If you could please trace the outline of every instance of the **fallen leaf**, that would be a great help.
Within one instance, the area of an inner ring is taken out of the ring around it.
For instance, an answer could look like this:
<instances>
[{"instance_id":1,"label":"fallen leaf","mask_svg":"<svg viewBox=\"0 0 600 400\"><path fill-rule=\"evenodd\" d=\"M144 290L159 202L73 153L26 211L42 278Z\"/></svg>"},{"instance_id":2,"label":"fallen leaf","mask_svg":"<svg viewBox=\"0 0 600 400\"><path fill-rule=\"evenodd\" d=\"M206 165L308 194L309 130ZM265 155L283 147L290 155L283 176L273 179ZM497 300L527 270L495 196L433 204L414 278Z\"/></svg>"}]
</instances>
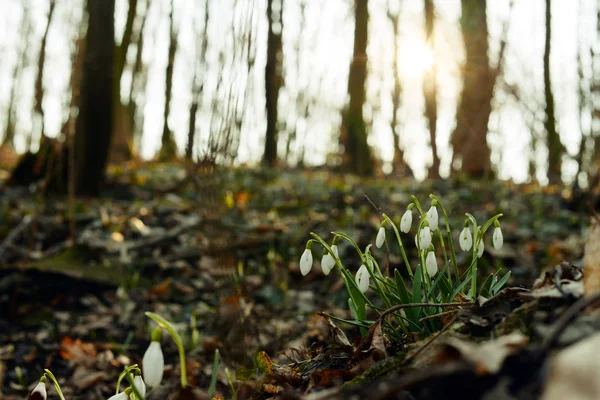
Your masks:
<instances>
[{"instance_id":1,"label":"fallen leaf","mask_svg":"<svg viewBox=\"0 0 600 400\"><path fill-rule=\"evenodd\" d=\"M586 296L589 296L599 291L600 291L600 225L596 219L593 219L588 234L588 240L585 246L584 255L584 259L583 257L585 271L584 276L584 292Z\"/></svg>"},{"instance_id":2,"label":"fallen leaf","mask_svg":"<svg viewBox=\"0 0 600 400\"><path fill-rule=\"evenodd\" d=\"M551 368L551 374L543 393L542 400L562 400L567 399L592 400L600 398L600 359L598 355L600 352L600 332L573 345L561 351L553 357Z\"/></svg>"}]
</instances>

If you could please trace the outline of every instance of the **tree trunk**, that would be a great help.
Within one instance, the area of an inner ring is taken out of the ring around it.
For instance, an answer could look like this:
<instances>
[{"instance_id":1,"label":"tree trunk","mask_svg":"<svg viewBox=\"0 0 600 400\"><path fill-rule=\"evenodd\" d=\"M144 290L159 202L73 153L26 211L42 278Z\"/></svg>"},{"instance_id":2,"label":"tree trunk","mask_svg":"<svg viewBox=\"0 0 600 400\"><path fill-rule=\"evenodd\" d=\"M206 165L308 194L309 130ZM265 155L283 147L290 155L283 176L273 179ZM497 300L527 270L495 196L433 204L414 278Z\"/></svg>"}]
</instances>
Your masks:
<instances>
[{"instance_id":1,"label":"tree trunk","mask_svg":"<svg viewBox=\"0 0 600 400\"><path fill-rule=\"evenodd\" d=\"M174 19L173 15L174 9L173 0L171 0L171 4L169 17L170 23L170 39L168 53L168 60L166 72L165 98L164 119L159 159L164 160L169 160L175 158L177 150L172 131L170 129L168 123L168 119L170 112L170 106L172 91L172 86L174 65L174 61L177 49L177 34L175 30Z\"/></svg>"},{"instance_id":2,"label":"tree trunk","mask_svg":"<svg viewBox=\"0 0 600 400\"><path fill-rule=\"evenodd\" d=\"M490 150L487 143L487 132L496 75L489 65L488 48L488 32L486 14L486 0L461 0L462 9L461 28L466 54L466 60L463 70L463 88L457 111L457 124L451 138L451 143L453 150L453 169L460 169L470 177L489 177L491 172Z\"/></svg>"},{"instance_id":3,"label":"tree trunk","mask_svg":"<svg viewBox=\"0 0 600 400\"><path fill-rule=\"evenodd\" d=\"M202 36L198 34L196 38L199 50L199 56L197 60L198 64L194 66L192 102L190 106L189 122L188 137L185 156L189 160L193 160L194 145L196 133L196 115L202 98L203 88L203 83L199 77L199 68L206 68L206 54L208 43L209 2L210 0L206 0L204 7L204 22Z\"/></svg>"},{"instance_id":4,"label":"tree trunk","mask_svg":"<svg viewBox=\"0 0 600 400\"><path fill-rule=\"evenodd\" d=\"M23 11L21 27L19 33L20 41L19 46L19 56L12 72L12 77L10 81L12 86L11 89L8 107L6 114L6 118L7 118L4 137L2 141L2 147L7 147L14 151L14 139L16 128L14 117L15 111L15 105L19 90L19 75L23 70L26 63L27 56L31 34L31 25L28 7L24 7Z\"/></svg>"},{"instance_id":5,"label":"tree trunk","mask_svg":"<svg viewBox=\"0 0 600 400\"><path fill-rule=\"evenodd\" d=\"M80 107L75 138L75 192L81 195L98 195L105 178L105 171L110 146L113 115L113 105L114 43L114 14L115 4L114 0L87 0L88 17L88 26L83 64L80 98Z\"/></svg>"},{"instance_id":6,"label":"tree trunk","mask_svg":"<svg viewBox=\"0 0 600 400\"><path fill-rule=\"evenodd\" d=\"M344 111L340 141L344 148L344 166L345 170L361 175L371 175L373 171L373 161L370 148L368 144L366 128L362 109L366 99L367 58L368 24L369 17L368 6L368 0L355 0L355 28L353 57L350 66L348 85L348 92L350 100L348 108Z\"/></svg>"},{"instance_id":7,"label":"tree trunk","mask_svg":"<svg viewBox=\"0 0 600 400\"><path fill-rule=\"evenodd\" d=\"M28 148L31 149L31 143L33 140L33 133L38 134L38 142L41 142L45 134L44 125L43 96L44 96L43 79L45 60L46 46L48 34L55 8L55 0L51 0L49 4L49 10L47 20L47 24L42 38L38 60L38 67L34 89L35 96L34 113L34 128L37 125L38 130L32 132L29 138Z\"/></svg>"},{"instance_id":8,"label":"tree trunk","mask_svg":"<svg viewBox=\"0 0 600 400\"><path fill-rule=\"evenodd\" d=\"M136 56L132 73L132 78L129 95L128 94L127 114L129 118L129 125L132 133L131 142L132 153L139 152L139 145L141 141L142 130L138 125L138 120L137 111L138 105L135 97L141 89L146 88L147 72L144 68L144 63L142 58L144 46L144 30L146 25L147 17L150 12L150 2L146 2L146 7L145 11L142 15L142 20L136 40Z\"/></svg>"},{"instance_id":9,"label":"tree trunk","mask_svg":"<svg viewBox=\"0 0 600 400\"><path fill-rule=\"evenodd\" d=\"M136 17L138 0L129 0L127 17L125 27L120 45L115 48L115 57L114 88L113 90L114 122L112 143L110 153L110 158L112 162L121 162L131 159L132 155L132 144L133 138L132 131L131 120L128 114L129 109L121 101L121 82L122 76L126 63L128 49L132 39L134 21Z\"/></svg>"},{"instance_id":10,"label":"tree trunk","mask_svg":"<svg viewBox=\"0 0 600 400\"><path fill-rule=\"evenodd\" d=\"M283 7L283 0L267 0L267 7L268 32L267 45L267 60L265 70L265 87L266 105L267 123L264 152L262 161L265 166L272 167L276 165L277 161L278 127L278 97L282 81L282 39L283 21L282 17ZM277 3L279 8L274 11L273 3Z\"/></svg>"},{"instance_id":11,"label":"tree trunk","mask_svg":"<svg viewBox=\"0 0 600 400\"><path fill-rule=\"evenodd\" d=\"M404 152L400 144L400 133L398 117L398 113L401 101L402 89L400 80L399 55L399 33L400 12L392 14L389 10L387 14L389 20L392 25L393 39L394 46L393 61L394 90L392 96L392 101L393 109L392 114L391 127L393 138L393 144L394 148L392 165L395 172L403 176L414 176L413 172L404 159Z\"/></svg>"},{"instance_id":12,"label":"tree trunk","mask_svg":"<svg viewBox=\"0 0 600 400\"><path fill-rule=\"evenodd\" d=\"M548 179L550 184L557 184L561 182L561 164L563 151L563 147L558 133L556 129L556 122L554 106L554 99L552 90L550 64L551 42L551 0L546 0L545 25L546 25L545 34L545 42L543 63L544 69L544 90L546 102L545 111L545 125L547 136L548 158Z\"/></svg>"},{"instance_id":13,"label":"tree trunk","mask_svg":"<svg viewBox=\"0 0 600 400\"><path fill-rule=\"evenodd\" d=\"M429 70L425 73L423 85L425 104L425 116L428 122L430 135L430 142L433 162L429 169L428 174L428 178L439 178L440 159L438 153L436 140L437 136L437 75L435 61ZM425 0L424 6L425 14L425 24L426 40L433 52L434 46L434 30L435 8L433 0Z\"/></svg>"}]
</instances>

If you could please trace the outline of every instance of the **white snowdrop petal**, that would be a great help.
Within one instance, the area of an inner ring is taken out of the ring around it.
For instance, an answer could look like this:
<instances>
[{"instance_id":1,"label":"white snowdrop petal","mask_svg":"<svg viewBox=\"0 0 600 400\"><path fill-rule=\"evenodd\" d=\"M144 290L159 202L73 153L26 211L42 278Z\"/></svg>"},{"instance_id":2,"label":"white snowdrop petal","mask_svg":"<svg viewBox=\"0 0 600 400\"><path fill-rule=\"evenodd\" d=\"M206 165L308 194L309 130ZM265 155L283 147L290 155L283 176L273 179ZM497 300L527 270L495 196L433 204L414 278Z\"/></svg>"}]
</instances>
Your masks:
<instances>
[{"instance_id":1,"label":"white snowdrop petal","mask_svg":"<svg viewBox=\"0 0 600 400\"><path fill-rule=\"evenodd\" d=\"M301 257L300 262L300 270L302 275L305 276L311 271L313 262L313 258L312 253L310 249L305 249Z\"/></svg>"},{"instance_id":2,"label":"white snowdrop petal","mask_svg":"<svg viewBox=\"0 0 600 400\"><path fill-rule=\"evenodd\" d=\"M323 256L323 258L321 262L321 266L322 270L325 275L328 275L335 265L335 261L331 255L331 254L328 253Z\"/></svg>"},{"instance_id":3,"label":"white snowdrop petal","mask_svg":"<svg viewBox=\"0 0 600 400\"><path fill-rule=\"evenodd\" d=\"M430 246L432 241L430 228L426 226L421 231L419 237L420 245L419 249L426 249Z\"/></svg>"},{"instance_id":4,"label":"white snowdrop petal","mask_svg":"<svg viewBox=\"0 0 600 400\"><path fill-rule=\"evenodd\" d=\"M124 392L120 392L122 393L119 393L110 397L108 400L128 400L129 398L129 396Z\"/></svg>"},{"instance_id":5,"label":"white snowdrop petal","mask_svg":"<svg viewBox=\"0 0 600 400\"><path fill-rule=\"evenodd\" d=\"M385 233L385 229L384 227L380 227L376 238L376 246L377 248L381 248L381 247L385 241L385 237L386 237Z\"/></svg>"},{"instance_id":6,"label":"white snowdrop petal","mask_svg":"<svg viewBox=\"0 0 600 400\"><path fill-rule=\"evenodd\" d=\"M144 382L142 377L139 375L138 375L134 377L134 385L135 387L142 396L143 397L145 398L146 390L146 386Z\"/></svg>"},{"instance_id":7,"label":"white snowdrop petal","mask_svg":"<svg viewBox=\"0 0 600 400\"><path fill-rule=\"evenodd\" d=\"M404 214L401 220L400 229L402 232L407 233L409 232L412 224L412 212L411 210L407 210Z\"/></svg>"},{"instance_id":8,"label":"white snowdrop petal","mask_svg":"<svg viewBox=\"0 0 600 400\"><path fill-rule=\"evenodd\" d=\"M425 265L426 263L426 269L429 276L432 277L436 275L438 271L437 260L433 251L429 251L427 255Z\"/></svg>"},{"instance_id":9,"label":"white snowdrop petal","mask_svg":"<svg viewBox=\"0 0 600 400\"><path fill-rule=\"evenodd\" d=\"M431 231L435 231L438 227L439 218L438 214L437 207L432 206L427 213L427 220L428 220Z\"/></svg>"},{"instance_id":10,"label":"white snowdrop petal","mask_svg":"<svg viewBox=\"0 0 600 400\"><path fill-rule=\"evenodd\" d=\"M44 382L39 382L36 386L31 393L29 398L32 399L41 399L46 400L47 398L46 386Z\"/></svg>"},{"instance_id":11,"label":"white snowdrop petal","mask_svg":"<svg viewBox=\"0 0 600 400\"><path fill-rule=\"evenodd\" d=\"M493 244L495 249L497 250L502 248L503 244L503 235L500 227L496 227L493 234Z\"/></svg>"},{"instance_id":12,"label":"white snowdrop petal","mask_svg":"<svg viewBox=\"0 0 600 400\"><path fill-rule=\"evenodd\" d=\"M152 341L150 344L143 357L142 364L143 377L145 384L149 387L156 387L160 385L162 379L164 368L164 358L161 347L160 342L156 341Z\"/></svg>"},{"instance_id":13,"label":"white snowdrop petal","mask_svg":"<svg viewBox=\"0 0 600 400\"><path fill-rule=\"evenodd\" d=\"M369 273L365 265L363 263L359 269L356 274L355 279L358 287L361 292L364 293L368 290L369 286Z\"/></svg>"},{"instance_id":14,"label":"white snowdrop petal","mask_svg":"<svg viewBox=\"0 0 600 400\"><path fill-rule=\"evenodd\" d=\"M480 258L481 258L484 252L485 245L484 244L483 240L481 240L479 245L477 257Z\"/></svg>"},{"instance_id":15,"label":"white snowdrop petal","mask_svg":"<svg viewBox=\"0 0 600 400\"><path fill-rule=\"evenodd\" d=\"M471 233L469 228L465 227L461 232L459 238L459 242L461 250L465 251L469 251L471 249L473 242Z\"/></svg>"}]
</instances>

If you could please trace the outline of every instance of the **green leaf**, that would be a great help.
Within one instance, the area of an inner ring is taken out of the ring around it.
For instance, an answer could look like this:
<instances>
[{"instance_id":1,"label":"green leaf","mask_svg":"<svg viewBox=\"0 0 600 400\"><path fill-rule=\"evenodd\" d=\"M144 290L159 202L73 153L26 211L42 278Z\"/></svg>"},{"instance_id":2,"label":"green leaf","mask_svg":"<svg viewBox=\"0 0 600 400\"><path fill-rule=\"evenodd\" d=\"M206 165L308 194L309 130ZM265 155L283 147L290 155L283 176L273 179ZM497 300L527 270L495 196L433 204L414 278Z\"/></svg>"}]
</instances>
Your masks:
<instances>
[{"instance_id":1,"label":"green leaf","mask_svg":"<svg viewBox=\"0 0 600 400\"><path fill-rule=\"evenodd\" d=\"M421 303L422 301L421 293L422 279L421 265L419 263L416 270L414 275L413 288L412 299L412 303ZM422 308L413 308L417 317L417 319L420 314Z\"/></svg>"},{"instance_id":2,"label":"green leaf","mask_svg":"<svg viewBox=\"0 0 600 400\"><path fill-rule=\"evenodd\" d=\"M511 271L509 271L496 283L495 283L491 289L492 294L496 294L507 282L509 279L511 275Z\"/></svg>"},{"instance_id":3,"label":"green leaf","mask_svg":"<svg viewBox=\"0 0 600 400\"><path fill-rule=\"evenodd\" d=\"M412 297L405 285L404 280L399 271L395 269L395 278L397 289L397 293L400 300L400 304L410 304L412 301ZM418 311L414 308L405 308L405 313L408 320L414 325L420 327L418 320Z\"/></svg>"}]
</instances>

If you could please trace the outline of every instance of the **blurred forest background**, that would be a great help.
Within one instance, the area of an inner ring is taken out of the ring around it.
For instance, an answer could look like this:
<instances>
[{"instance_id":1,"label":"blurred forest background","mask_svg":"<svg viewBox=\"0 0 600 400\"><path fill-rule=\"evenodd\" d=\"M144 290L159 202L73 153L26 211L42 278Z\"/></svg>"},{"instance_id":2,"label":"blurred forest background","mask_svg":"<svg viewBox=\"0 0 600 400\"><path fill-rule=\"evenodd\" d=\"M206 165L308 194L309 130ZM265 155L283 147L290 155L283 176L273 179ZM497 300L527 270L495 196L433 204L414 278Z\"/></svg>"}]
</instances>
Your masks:
<instances>
[{"instance_id":1,"label":"blurred forest background","mask_svg":"<svg viewBox=\"0 0 600 400\"><path fill-rule=\"evenodd\" d=\"M43 142L73 150L71 159L77 193L97 194L108 162L157 158L166 161L180 156L196 162L209 154L221 165L322 166L363 175L382 174L413 175L419 179L449 176L458 172L471 176L590 186L597 182L600 138L600 1L586 0L251 0L0 0L0 157L5 164L23 152L37 152Z\"/></svg>"}]
</instances>

